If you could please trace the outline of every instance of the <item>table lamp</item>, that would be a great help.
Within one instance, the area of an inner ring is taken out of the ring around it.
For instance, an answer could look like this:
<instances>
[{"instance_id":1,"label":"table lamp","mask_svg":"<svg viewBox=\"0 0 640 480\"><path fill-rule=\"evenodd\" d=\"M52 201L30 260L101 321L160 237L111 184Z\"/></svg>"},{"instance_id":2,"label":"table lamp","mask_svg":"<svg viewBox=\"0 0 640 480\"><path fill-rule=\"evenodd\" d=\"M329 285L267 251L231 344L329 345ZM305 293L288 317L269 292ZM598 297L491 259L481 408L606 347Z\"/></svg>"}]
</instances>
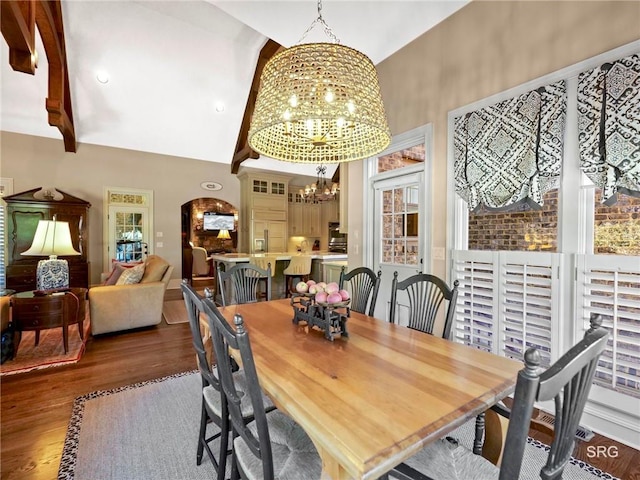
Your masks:
<instances>
[{"instance_id":1,"label":"table lamp","mask_svg":"<svg viewBox=\"0 0 640 480\"><path fill-rule=\"evenodd\" d=\"M20 255L31 256L46 256L50 258L38 261L36 276L36 289L41 290L64 288L69 288L69 270L67 260L56 258L60 256L81 255L81 253L76 251L73 246L68 222L56 221L55 215L53 220L39 220L31 247Z\"/></svg>"}]
</instances>

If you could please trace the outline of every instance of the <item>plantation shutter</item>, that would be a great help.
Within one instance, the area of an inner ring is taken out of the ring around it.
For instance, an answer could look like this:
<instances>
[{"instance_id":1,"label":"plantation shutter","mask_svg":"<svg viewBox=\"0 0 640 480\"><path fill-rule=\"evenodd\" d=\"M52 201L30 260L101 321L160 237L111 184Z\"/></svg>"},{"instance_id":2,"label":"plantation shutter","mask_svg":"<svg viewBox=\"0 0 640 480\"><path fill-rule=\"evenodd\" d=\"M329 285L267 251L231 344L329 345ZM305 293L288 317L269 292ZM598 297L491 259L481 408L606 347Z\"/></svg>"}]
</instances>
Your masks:
<instances>
[{"instance_id":1,"label":"plantation shutter","mask_svg":"<svg viewBox=\"0 0 640 480\"><path fill-rule=\"evenodd\" d=\"M489 352L495 353L498 348L494 345L498 335L498 324L495 320L498 309L498 294L496 286L498 282L495 277L498 271L494 268L498 264L497 253L489 251L465 251L453 251L454 280L459 280L457 305L452 336L459 342Z\"/></svg>"},{"instance_id":2,"label":"plantation shutter","mask_svg":"<svg viewBox=\"0 0 640 480\"><path fill-rule=\"evenodd\" d=\"M580 161L581 169L594 184L603 190L602 203L609 205L616 203L618 192L633 196L640 197L640 56L636 54L623 58L612 63L607 63L598 68L584 72L579 75L578 90L579 140Z\"/></svg>"},{"instance_id":3,"label":"plantation shutter","mask_svg":"<svg viewBox=\"0 0 640 480\"><path fill-rule=\"evenodd\" d=\"M535 347L540 353L543 367L548 367L559 355L559 338L551 333L560 331L559 323L560 309L560 277L562 254L530 252L455 251L453 257L453 280L459 280L459 292L454 324L454 340L489 352L523 361L526 348Z\"/></svg>"},{"instance_id":4,"label":"plantation shutter","mask_svg":"<svg viewBox=\"0 0 640 480\"><path fill-rule=\"evenodd\" d=\"M552 332L559 332L559 306L558 295L560 286L558 280L562 255L545 253L505 252L501 257L500 274L500 314L502 321L500 350L502 355L523 361L525 350L534 346L540 354L542 367L548 368L558 354L558 348L553 346ZM556 335L555 342L559 340Z\"/></svg>"},{"instance_id":5,"label":"plantation shutter","mask_svg":"<svg viewBox=\"0 0 640 480\"><path fill-rule=\"evenodd\" d=\"M561 81L475 111L454 119L454 164L456 191L468 204L470 210L477 210L481 205L491 210L500 210L516 204L527 203L534 207L542 205L544 193L558 187L561 173L567 96L565 81Z\"/></svg>"},{"instance_id":6,"label":"plantation shutter","mask_svg":"<svg viewBox=\"0 0 640 480\"><path fill-rule=\"evenodd\" d=\"M589 327L589 319L591 312L602 315L604 326L610 330L611 336L604 352L598 364L594 382L603 387L640 398L640 258L627 256L577 255L577 279L578 317L581 321L576 336L576 341L581 338Z\"/></svg>"}]
</instances>

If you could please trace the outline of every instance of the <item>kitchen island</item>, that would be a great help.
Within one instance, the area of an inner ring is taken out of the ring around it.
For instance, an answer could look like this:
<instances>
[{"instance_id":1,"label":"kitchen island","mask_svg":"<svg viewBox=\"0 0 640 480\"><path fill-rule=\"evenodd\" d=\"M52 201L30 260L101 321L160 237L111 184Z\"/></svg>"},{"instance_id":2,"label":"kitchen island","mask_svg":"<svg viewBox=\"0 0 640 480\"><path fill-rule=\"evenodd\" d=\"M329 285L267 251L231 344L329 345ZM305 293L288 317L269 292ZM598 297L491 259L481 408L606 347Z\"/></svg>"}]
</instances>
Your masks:
<instances>
[{"instance_id":1,"label":"kitchen island","mask_svg":"<svg viewBox=\"0 0 640 480\"><path fill-rule=\"evenodd\" d=\"M250 254L248 253L238 253L212 254L210 255L214 262L235 263L249 262L252 257L256 257L275 256L277 261L289 261L293 256L304 255L310 256L315 260L321 260L325 261L332 260L347 260L347 254L322 251L312 251L307 253L295 252L285 252L263 253Z\"/></svg>"},{"instance_id":2,"label":"kitchen island","mask_svg":"<svg viewBox=\"0 0 640 480\"><path fill-rule=\"evenodd\" d=\"M295 252L290 252L256 253L257 254L240 253L210 254L212 261L215 262L216 270L219 263L223 263L225 268L229 268L238 263L249 263L252 257L276 257L275 271L272 280L272 299L283 298L285 295L285 287L283 271L288 265L292 257L302 255L311 256L312 260L312 269L310 277L317 282L324 281L324 273L323 262L328 261L346 261L348 257L346 253L338 253L323 251L312 251L307 253ZM232 299L231 292L227 292L228 296ZM218 295L215 299L219 300Z\"/></svg>"}]
</instances>

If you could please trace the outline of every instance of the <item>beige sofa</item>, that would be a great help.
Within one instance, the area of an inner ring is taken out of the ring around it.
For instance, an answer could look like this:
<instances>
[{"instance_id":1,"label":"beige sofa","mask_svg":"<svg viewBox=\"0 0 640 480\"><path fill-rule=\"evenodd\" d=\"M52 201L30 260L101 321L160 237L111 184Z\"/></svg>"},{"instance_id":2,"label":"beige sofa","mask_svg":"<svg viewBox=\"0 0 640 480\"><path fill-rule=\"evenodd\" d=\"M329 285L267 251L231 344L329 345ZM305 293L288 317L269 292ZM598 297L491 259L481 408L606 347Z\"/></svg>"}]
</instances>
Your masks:
<instances>
[{"instance_id":1,"label":"beige sofa","mask_svg":"<svg viewBox=\"0 0 640 480\"><path fill-rule=\"evenodd\" d=\"M160 257L155 255L150 255L145 262L145 272L140 283L129 285L118 285L96 286L89 289L89 298L91 329L93 335L131 329L159 324L162 319L162 314L164 295L172 273L173 267Z\"/></svg>"}]
</instances>

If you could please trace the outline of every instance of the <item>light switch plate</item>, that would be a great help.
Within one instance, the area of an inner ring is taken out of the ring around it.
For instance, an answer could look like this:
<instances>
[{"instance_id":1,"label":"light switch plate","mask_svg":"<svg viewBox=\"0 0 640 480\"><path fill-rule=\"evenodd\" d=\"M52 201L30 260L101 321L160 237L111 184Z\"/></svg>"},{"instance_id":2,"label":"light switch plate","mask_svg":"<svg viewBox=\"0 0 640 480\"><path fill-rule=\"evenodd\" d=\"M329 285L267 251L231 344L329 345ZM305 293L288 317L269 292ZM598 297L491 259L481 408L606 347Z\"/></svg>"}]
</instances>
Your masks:
<instances>
[{"instance_id":1,"label":"light switch plate","mask_svg":"<svg viewBox=\"0 0 640 480\"><path fill-rule=\"evenodd\" d=\"M432 258L435 260L445 260L445 249L441 247L435 247L433 248L432 249Z\"/></svg>"}]
</instances>

